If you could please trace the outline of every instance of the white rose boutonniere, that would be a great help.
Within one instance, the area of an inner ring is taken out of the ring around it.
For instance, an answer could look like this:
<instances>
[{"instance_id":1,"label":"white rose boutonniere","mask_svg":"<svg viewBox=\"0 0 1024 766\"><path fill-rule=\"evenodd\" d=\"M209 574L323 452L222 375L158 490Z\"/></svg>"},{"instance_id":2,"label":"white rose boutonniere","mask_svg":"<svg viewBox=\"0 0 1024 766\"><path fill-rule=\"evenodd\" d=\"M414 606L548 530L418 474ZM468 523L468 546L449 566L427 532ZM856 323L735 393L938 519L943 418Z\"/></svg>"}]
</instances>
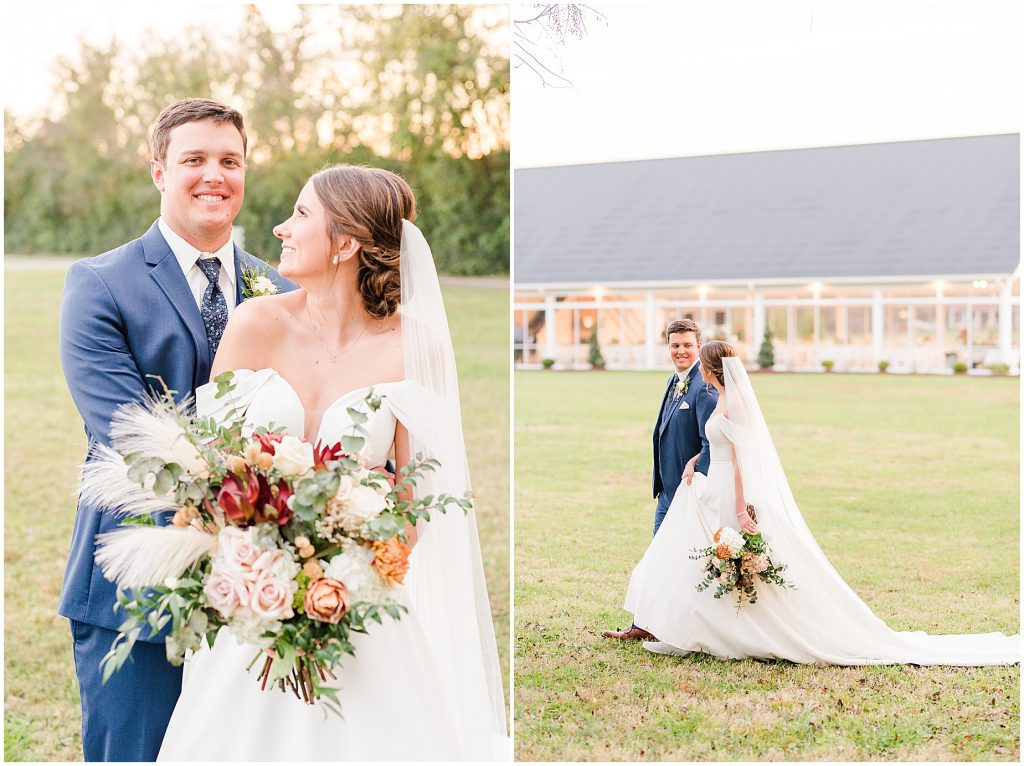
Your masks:
<instances>
[{"instance_id":1,"label":"white rose boutonniere","mask_svg":"<svg viewBox=\"0 0 1024 766\"><path fill-rule=\"evenodd\" d=\"M689 385L689 375L681 380L677 380L675 387L675 399L686 395Z\"/></svg>"},{"instance_id":2,"label":"white rose boutonniere","mask_svg":"<svg viewBox=\"0 0 1024 766\"><path fill-rule=\"evenodd\" d=\"M243 266L242 270L243 292L244 298L258 297L277 294L279 288L269 277L269 266L265 264L262 268Z\"/></svg>"}]
</instances>

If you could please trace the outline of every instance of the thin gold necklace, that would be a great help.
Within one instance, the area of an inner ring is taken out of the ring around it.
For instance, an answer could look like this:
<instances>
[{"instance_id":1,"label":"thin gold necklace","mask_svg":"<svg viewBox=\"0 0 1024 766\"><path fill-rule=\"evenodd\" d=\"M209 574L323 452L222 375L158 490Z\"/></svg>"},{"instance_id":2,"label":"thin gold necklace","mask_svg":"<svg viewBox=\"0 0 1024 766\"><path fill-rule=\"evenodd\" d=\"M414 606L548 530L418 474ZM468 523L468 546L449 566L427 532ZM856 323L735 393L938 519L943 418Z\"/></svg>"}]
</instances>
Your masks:
<instances>
[{"instance_id":1,"label":"thin gold necklace","mask_svg":"<svg viewBox=\"0 0 1024 766\"><path fill-rule=\"evenodd\" d=\"M321 335L318 327L311 313L307 301L305 308L310 323L319 342L330 358L330 364L336 363L338 359L353 347L357 343L370 325L366 324L357 336L346 346L342 349L336 352L332 352L330 348Z\"/></svg>"}]
</instances>

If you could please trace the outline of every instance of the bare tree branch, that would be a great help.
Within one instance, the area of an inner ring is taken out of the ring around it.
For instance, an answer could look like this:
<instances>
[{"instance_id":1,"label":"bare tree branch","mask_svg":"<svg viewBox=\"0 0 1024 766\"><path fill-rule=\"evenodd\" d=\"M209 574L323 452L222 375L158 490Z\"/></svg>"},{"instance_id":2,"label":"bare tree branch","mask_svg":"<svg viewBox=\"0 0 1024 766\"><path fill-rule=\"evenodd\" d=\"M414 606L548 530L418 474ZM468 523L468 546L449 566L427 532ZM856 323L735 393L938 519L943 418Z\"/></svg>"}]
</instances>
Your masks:
<instances>
[{"instance_id":1,"label":"bare tree branch","mask_svg":"<svg viewBox=\"0 0 1024 766\"><path fill-rule=\"evenodd\" d=\"M513 18L513 67L517 69L523 66L537 74L543 87L572 88L572 82L566 74L562 59L561 49L565 46L568 37L582 39L588 35L588 21L607 24L607 18L600 12L587 4L533 4L528 14L524 7L522 18Z\"/></svg>"}]
</instances>

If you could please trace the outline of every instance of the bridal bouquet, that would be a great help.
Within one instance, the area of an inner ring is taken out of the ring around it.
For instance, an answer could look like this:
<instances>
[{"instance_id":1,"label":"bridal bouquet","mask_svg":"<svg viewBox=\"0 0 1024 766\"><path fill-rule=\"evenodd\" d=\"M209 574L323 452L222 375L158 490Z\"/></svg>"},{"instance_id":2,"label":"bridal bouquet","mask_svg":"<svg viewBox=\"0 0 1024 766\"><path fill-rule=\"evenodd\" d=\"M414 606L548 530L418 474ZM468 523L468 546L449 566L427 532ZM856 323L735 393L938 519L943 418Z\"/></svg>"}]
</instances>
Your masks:
<instances>
[{"instance_id":1,"label":"bridal bouquet","mask_svg":"<svg viewBox=\"0 0 1024 766\"><path fill-rule=\"evenodd\" d=\"M401 585L409 565L405 527L453 505L468 510L472 501L445 494L404 501L401 494L440 464L419 454L400 470L401 483L392 487L389 476L369 469L362 456L364 424L382 402L371 390L360 405L347 410L354 428L335 445L312 444L262 428L245 434L242 413L233 408L224 422L188 416L169 394L146 405L128 404L117 412L111 426L112 449L102 446L83 469L82 498L126 516L124 525L99 537L96 558L107 578L119 585L119 603L128 615L102 665L104 682L128 660L132 647L145 628L155 633L170 629L165 641L168 660L177 665L205 639L212 646L219 630L227 626L239 641L260 648L249 668L262 659L258 679L263 689L275 685L311 705L323 695L336 704L336 691L325 684L341 657L355 653L349 636L386 616L399 620L404 610ZM218 398L232 396L233 373L217 376ZM159 512L174 513L170 525L158 526L152 518Z\"/></svg>"},{"instance_id":2,"label":"bridal bouquet","mask_svg":"<svg viewBox=\"0 0 1024 766\"><path fill-rule=\"evenodd\" d=\"M705 578L696 585L697 591L703 591L716 584L715 599L736 590L738 609L746 602L752 604L756 602L755 576L765 582L783 587L794 587L781 576L787 565L775 564L770 557L768 545L760 533L752 534L729 527L722 527L713 535L713 545L703 549L695 549L690 558L695 560L706 559L704 568Z\"/></svg>"}]
</instances>

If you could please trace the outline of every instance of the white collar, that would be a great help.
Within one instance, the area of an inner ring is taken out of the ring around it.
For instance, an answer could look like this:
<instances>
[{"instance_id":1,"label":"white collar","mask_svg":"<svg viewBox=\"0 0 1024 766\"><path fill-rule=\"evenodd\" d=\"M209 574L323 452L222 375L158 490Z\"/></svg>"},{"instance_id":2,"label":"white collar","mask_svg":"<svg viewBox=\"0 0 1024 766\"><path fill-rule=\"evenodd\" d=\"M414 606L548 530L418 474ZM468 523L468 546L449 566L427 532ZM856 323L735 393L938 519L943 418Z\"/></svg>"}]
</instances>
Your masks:
<instances>
[{"instance_id":1,"label":"white collar","mask_svg":"<svg viewBox=\"0 0 1024 766\"><path fill-rule=\"evenodd\" d=\"M195 265L202 251L198 250L170 228L162 219L158 218L157 224L168 245L171 249L182 270L183 274L187 274L190 269ZM233 239L229 238L226 243L212 254L218 257L227 275L229 282L233 289L236 287Z\"/></svg>"},{"instance_id":2,"label":"white collar","mask_svg":"<svg viewBox=\"0 0 1024 766\"><path fill-rule=\"evenodd\" d=\"M699 361L682 371L676 371L675 375L677 381L681 381L688 376L693 369L699 362Z\"/></svg>"}]
</instances>

